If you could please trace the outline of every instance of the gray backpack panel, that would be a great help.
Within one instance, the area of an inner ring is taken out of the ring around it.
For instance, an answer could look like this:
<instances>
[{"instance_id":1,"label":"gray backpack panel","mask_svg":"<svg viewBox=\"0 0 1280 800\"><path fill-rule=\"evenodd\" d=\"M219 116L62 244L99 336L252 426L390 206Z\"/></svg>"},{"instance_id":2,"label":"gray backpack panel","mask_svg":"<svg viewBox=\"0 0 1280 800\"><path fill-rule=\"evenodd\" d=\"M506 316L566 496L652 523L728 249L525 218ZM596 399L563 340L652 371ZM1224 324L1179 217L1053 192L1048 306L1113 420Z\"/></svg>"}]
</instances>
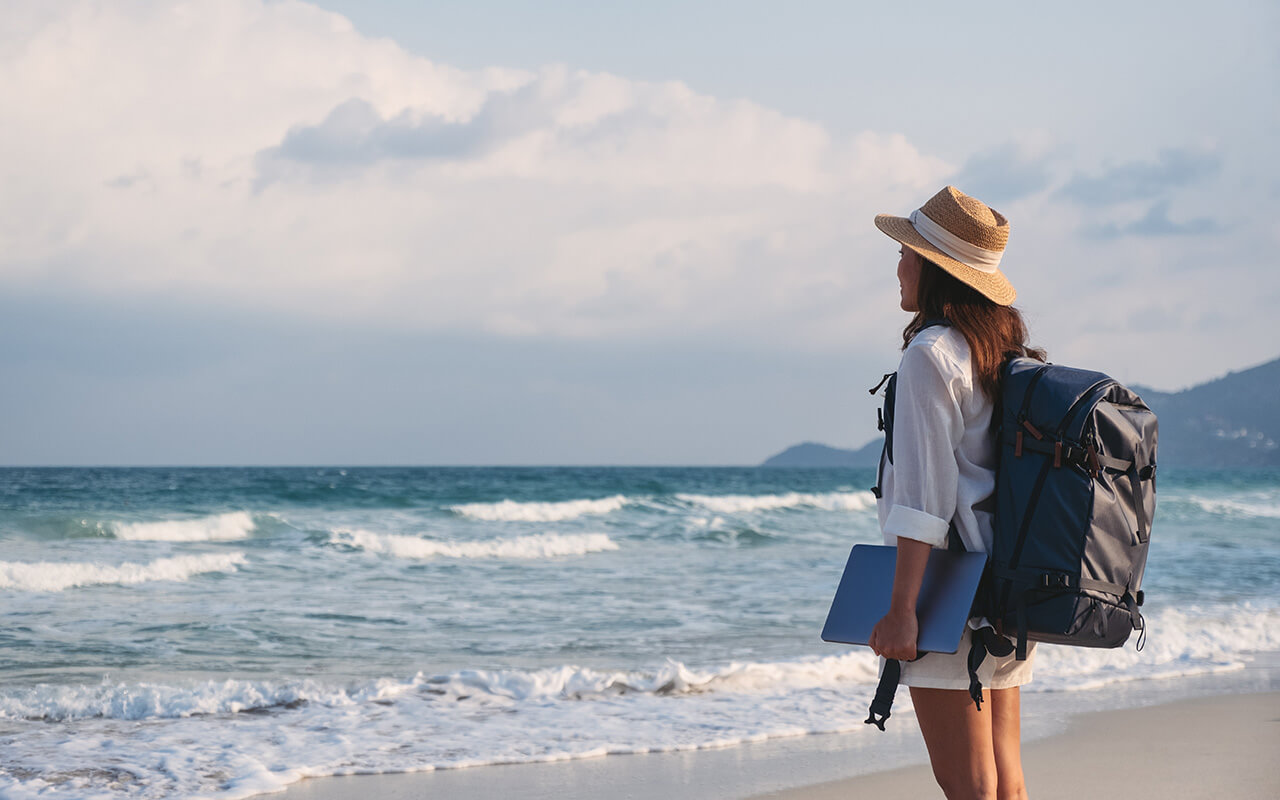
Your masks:
<instances>
[{"instance_id":1,"label":"gray backpack panel","mask_svg":"<svg viewBox=\"0 0 1280 800\"><path fill-rule=\"evenodd\" d=\"M1095 647L1122 646L1133 630L1143 629L1141 584L1155 506L1156 418L1137 395L1104 374L1020 358L1010 361L1004 373L1000 431L1001 449L997 480L997 504L988 615L1003 633L1018 636L1018 657L1024 657L1027 640Z\"/></svg>"}]
</instances>

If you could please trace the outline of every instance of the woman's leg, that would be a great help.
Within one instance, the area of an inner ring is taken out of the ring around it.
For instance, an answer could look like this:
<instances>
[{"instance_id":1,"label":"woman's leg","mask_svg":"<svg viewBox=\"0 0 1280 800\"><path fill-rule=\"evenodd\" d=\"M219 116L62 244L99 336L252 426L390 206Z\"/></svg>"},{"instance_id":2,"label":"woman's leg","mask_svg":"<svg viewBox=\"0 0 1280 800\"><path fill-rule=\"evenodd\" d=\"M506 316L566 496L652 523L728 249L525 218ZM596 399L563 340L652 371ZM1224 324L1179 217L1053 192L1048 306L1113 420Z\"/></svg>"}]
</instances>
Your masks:
<instances>
[{"instance_id":1,"label":"woman's leg","mask_svg":"<svg viewBox=\"0 0 1280 800\"><path fill-rule=\"evenodd\" d=\"M996 756L993 745L991 704L985 704L980 712L966 690L934 689L911 687L912 702L929 754L935 778L949 800L996 800L999 783Z\"/></svg>"},{"instance_id":2,"label":"woman's leg","mask_svg":"<svg viewBox=\"0 0 1280 800\"><path fill-rule=\"evenodd\" d=\"M1020 689L1016 688L984 691L988 701L979 712L966 690L923 689L911 687L911 697L929 754L935 777L949 800L1026 800L1026 792L1020 757Z\"/></svg>"},{"instance_id":3,"label":"woman's leg","mask_svg":"<svg viewBox=\"0 0 1280 800\"><path fill-rule=\"evenodd\" d=\"M1024 800L1027 796L1022 769L1020 750L1020 688L1014 688L987 691L992 713L992 733L994 754L998 776L998 800Z\"/></svg>"}]
</instances>

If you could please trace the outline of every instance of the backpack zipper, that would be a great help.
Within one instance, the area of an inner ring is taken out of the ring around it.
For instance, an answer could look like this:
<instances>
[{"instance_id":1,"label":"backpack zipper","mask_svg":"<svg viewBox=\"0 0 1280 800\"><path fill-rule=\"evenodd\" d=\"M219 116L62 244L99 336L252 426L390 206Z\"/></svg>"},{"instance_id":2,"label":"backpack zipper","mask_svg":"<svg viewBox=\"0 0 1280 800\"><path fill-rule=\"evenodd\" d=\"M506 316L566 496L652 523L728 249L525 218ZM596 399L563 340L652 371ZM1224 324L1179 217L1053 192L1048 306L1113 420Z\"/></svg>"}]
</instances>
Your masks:
<instances>
[{"instance_id":1,"label":"backpack zipper","mask_svg":"<svg viewBox=\"0 0 1280 800\"><path fill-rule=\"evenodd\" d=\"M1033 393L1039 381L1047 369L1048 364L1043 364L1038 368L1030 380L1024 394L1023 403L1017 419L1020 424L1025 421L1030 407Z\"/></svg>"},{"instance_id":2,"label":"backpack zipper","mask_svg":"<svg viewBox=\"0 0 1280 800\"><path fill-rule=\"evenodd\" d=\"M1085 390L1081 395L1072 405L1065 414L1054 437L1060 440L1079 409L1090 400L1094 394L1104 387L1108 388L1116 382L1112 379L1106 378L1097 382Z\"/></svg>"}]
</instances>

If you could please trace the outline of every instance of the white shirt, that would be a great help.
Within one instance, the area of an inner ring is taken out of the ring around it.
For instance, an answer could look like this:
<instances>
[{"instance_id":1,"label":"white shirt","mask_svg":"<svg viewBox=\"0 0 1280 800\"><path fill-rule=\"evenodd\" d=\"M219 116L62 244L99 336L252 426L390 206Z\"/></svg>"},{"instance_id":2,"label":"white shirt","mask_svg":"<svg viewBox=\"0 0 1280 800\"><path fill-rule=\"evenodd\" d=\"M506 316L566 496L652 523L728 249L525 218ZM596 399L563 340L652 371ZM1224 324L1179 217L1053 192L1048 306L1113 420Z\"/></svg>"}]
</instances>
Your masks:
<instances>
[{"instance_id":1,"label":"white shirt","mask_svg":"<svg viewBox=\"0 0 1280 800\"><path fill-rule=\"evenodd\" d=\"M966 551L990 552L993 541L993 514L973 508L994 493L997 447L990 430L994 405L978 386L965 336L953 327L933 326L917 334L905 350L898 368L893 423L893 463L885 460L878 504L879 519L885 543L895 547L900 536L944 547L950 521L954 518Z\"/></svg>"}]
</instances>

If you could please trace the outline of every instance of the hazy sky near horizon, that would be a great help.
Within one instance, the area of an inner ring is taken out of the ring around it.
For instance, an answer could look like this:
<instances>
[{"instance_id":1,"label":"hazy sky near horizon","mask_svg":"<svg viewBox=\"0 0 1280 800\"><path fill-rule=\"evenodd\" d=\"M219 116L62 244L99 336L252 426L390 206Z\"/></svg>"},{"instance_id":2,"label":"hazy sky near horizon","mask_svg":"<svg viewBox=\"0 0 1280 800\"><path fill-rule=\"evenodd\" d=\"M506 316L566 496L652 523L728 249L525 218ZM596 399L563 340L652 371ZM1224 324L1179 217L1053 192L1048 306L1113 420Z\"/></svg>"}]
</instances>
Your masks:
<instances>
[{"instance_id":1,"label":"hazy sky near horizon","mask_svg":"<svg viewBox=\"0 0 1280 800\"><path fill-rule=\"evenodd\" d=\"M905 313L896 309L896 245L871 225L875 212L908 213L948 182L987 201L1013 221L1004 265L1034 332L1053 360L1107 371L1124 381L1175 390L1277 357L1280 231L1280 11L1273 2L1044 4L653 2L626 7L597 3L196 0L114 2L14 0L0 12L0 327L0 464L751 464L801 440L857 447L875 436L870 385L895 365Z\"/></svg>"}]
</instances>

